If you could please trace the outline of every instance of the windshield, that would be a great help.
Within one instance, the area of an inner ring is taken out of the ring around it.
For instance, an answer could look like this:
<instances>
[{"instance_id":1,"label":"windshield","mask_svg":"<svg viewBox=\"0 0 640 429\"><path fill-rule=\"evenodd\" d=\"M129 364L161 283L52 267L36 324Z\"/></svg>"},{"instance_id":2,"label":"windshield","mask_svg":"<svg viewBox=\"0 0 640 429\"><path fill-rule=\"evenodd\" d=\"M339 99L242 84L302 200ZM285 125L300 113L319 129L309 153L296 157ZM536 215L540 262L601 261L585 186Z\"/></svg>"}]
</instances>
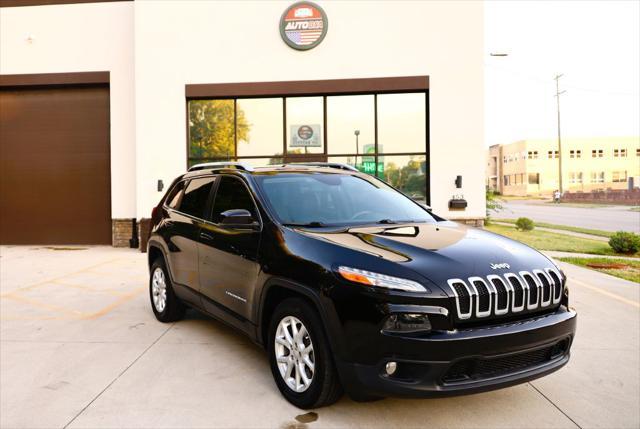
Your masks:
<instances>
[{"instance_id":1,"label":"windshield","mask_svg":"<svg viewBox=\"0 0 640 429\"><path fill-rule=\"evenodd\" d=\"M286 224L316 226L337 226L378 223L423 222L435 222L434 218L423 208L413 201L376 179L343 174L311 173L281 173L277 175L254 176L263 195L281 223Z\"/></svg>"}]
</instances>

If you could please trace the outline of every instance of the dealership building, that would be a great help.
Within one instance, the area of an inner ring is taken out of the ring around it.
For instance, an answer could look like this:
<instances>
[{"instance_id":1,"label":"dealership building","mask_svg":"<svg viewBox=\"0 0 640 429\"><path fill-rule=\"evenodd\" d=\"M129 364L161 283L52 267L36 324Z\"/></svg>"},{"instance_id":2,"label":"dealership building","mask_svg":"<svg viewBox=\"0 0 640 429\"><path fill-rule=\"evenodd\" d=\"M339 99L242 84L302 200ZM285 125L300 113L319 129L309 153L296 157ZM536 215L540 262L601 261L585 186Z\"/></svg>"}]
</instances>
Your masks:
<instances>
[{"instance_id":1,"label":"dealership building","mask_svg":"<svg viewBox=\"0 0 640 429\"><path fill-rule=\"evenodd\" d=\"M0 0L0 244L110 244L129 247L173 179L195 163L214 161L240 161L253 166L301 162L341 162L382 178L414 198L427 203L441 216L479 226L485 215L485 151L483 139L483 2L474 1L320 1L316 3L284 1L164 1Z\"/></svg>"}]
</instances>

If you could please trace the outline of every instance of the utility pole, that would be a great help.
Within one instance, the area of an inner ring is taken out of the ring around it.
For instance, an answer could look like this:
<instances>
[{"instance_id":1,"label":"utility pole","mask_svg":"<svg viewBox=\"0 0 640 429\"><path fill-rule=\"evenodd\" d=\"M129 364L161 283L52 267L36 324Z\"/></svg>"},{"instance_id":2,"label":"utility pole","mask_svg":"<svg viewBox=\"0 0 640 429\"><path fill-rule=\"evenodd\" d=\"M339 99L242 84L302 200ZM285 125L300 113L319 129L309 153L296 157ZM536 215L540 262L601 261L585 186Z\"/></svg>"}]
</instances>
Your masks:
<instances>
[{"instance_id":1,"label":"utility pole","mask_svg":"<svg viewBox=\"0 0 640 429\"><path fill-rule=\"evenodd\" d=\"M558 141L558 173L559 185L558 189L561 196L563 193L562 168L562 157L561 135L560 116L560 95L566 92L565 90L561 91L559 89L559 80L564 74L558 74L553 78L556 82L556 88L557 110L557 119Z\"/></svg>"}]
</instances>

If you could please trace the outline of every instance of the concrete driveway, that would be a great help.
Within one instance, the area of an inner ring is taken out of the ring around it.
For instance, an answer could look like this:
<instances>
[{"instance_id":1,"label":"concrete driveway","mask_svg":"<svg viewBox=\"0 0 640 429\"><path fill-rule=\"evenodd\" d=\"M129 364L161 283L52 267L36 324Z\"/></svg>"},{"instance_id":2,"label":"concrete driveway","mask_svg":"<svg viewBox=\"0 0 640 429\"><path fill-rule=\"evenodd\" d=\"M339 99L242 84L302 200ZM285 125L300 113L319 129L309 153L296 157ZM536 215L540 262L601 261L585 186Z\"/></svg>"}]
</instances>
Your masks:
<instances>
[{"instance_id":1,"label":"concrete driveway","mask_svg":"<svg viewBox=\"0 0 640 429\"><path fill-rule=\"evenodd\" d=\"M388 399L370 403L356 403L345 397L333 406L316 410L317 416L291 406L281 397L271 377L265 353L246 339L220 323L190 312L186 320L165 326L155 320L148 304L145 255L130 250L96 247L80 250L60 250L32 247L1 247L0 252L1 313L0 336L0 424L3 428L66 427L76 428L231 427L321 428L325 427L540 428L636 428L640 426L640 286L570 265L562 266L570 277L571 299L580 314L578 333L569 365L557 373L534 382L494 392L445 399L417 400Z\"/></svg>"},{"instance_id":2,"label":"concrete driveway","mask_svg":"<svg viewBox=\"0 0 640 429\"><path fill-rule=\"evenodd\" d=\"M502 203L504 208L496 213L492 213L493 218L509 218L528 217L535 221L563 225L567 225L585 228L598 229L608 231L617 231L622 230L640 233L640 212L631 211L629 206L610 206L585 208L562 205L557 205L539 200L513 200Z\"/></svg>"}]
</instances>

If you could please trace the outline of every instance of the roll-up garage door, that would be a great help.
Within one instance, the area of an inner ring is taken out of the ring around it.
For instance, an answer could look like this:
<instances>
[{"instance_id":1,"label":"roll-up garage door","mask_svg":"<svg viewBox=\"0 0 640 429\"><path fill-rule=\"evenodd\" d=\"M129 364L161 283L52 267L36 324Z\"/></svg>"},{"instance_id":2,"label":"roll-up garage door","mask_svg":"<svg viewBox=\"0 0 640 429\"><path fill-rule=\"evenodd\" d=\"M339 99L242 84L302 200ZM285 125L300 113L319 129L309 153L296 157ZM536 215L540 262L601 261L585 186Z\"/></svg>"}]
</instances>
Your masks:
<instances>
[{"instance_id":1,"label":"roll-up garage door","mask_svg":"<svg viewBox=\"0 0 640 429\"><path fill-rule=\"evenodd\" d=\"M89 85L91 86L25 87L18 88L4 87L0 90L0 244L111 244L110 144L109 121L109 85Z\"/></svg>"}]
</instances>

